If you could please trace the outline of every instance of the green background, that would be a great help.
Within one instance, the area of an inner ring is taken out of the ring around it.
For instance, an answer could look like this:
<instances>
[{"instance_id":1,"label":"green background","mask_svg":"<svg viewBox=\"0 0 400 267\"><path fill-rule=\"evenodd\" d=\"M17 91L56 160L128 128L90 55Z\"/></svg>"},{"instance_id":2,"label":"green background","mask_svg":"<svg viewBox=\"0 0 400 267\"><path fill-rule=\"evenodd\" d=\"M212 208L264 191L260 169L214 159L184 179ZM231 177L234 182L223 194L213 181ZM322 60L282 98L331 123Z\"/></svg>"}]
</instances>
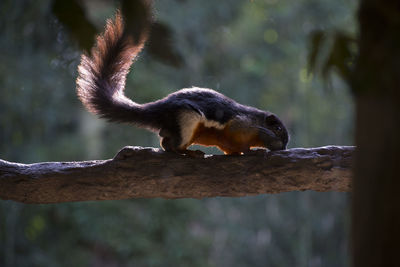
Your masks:
<instances>
[{"instance_id":1,"label":"green background","mask_svg":"<svg viewBox=\"0 0 400 267\"><path fill-rule=\"evenodd\" d=\"M341 266L349 266L348 228L349 224L349 195L341 193L291 192L282 194L240 198L186 199L178 200L146 199L41 205L25 205L8 201L0 201L0 266ZM153 101L181 88L194 86L212 88L242 103L274 112L286 123L291 136L289 147L311 147L329 145L353 145L353 103L346 84L333 74L327 82L307 71L310 34L317 29L327 32L343 30L352 35L356 34L354 15L356 7L354 2L343 0L280 0L180 1L155 1L155 16L159 22L169 27L173 34L171 42L185 62L178 68L160 62L145 50L135 63L127 80L126 94L139 103ZM51 1L1 0L0 8L0 158L9 161L28 163L47 161L68 161L112 158L124 145L159 146L158 136L127 125L110 124L86 112L75 94L76 69L82 52L63 25L53 16ZM100 31L104 26L106 19L113 16L118 3L111 1L92 1L84 1L88 17ZM207 153L220 153L215 149L207 149Z\"/></svg>"}]
</instances>

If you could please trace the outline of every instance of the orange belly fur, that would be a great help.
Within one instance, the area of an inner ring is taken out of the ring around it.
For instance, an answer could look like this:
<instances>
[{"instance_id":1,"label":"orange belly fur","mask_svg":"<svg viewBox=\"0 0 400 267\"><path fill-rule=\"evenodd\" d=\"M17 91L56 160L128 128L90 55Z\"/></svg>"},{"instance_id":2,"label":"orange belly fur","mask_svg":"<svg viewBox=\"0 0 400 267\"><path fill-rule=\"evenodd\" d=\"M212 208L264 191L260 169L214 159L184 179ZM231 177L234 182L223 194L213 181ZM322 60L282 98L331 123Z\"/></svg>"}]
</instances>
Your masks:
<instances>
[{"instance_id":1,"label":"orange belly fur","mask_svg":"<svg viewBox=\"0 0 400 267\"><path fill-rule=\"evenodd\" d=\"M239 154L247 151L252 147L264 147L264 143L259 139L257 129L247 128L233 129L228 122L224 129L219 129L212 127L205 127L203 123L199 123L196 127L194 131L189 145L196 144L206 146L216 146L226 154Z\"/></svg>"}]
</instances>

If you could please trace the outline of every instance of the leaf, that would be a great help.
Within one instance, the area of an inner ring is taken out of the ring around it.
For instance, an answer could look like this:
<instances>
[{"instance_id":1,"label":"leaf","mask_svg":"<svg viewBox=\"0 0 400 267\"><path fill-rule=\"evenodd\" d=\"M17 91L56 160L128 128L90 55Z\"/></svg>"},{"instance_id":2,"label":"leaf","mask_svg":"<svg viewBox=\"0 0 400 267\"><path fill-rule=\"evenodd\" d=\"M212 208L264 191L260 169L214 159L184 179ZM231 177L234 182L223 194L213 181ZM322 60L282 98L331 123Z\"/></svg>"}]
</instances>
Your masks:
<instances>
[{"instance_id":1,"label":"leaf","mask_svg":"<svg viewBox=\"0 0 400 267\"><path fill-rule=\"evenodd\" d=\"M158 22L152 23L153 18L151 1L146 0L139 0L135 1L127 0L121 0L121 9L127 30L133 37L137 41L142 39L144 34L150 34L147 44L147 49L150 55L157 60L175 67L179 67L183 65L183 59L181 55L172 44L173 36L172 30L164 24ZM86 16L84 9L77 0L63 1L65 0L54 0L52 8L53 13L66 28L73 38L78 42L79 46L87 51L89 51L93 45L95 37L97 33L96 29Z\"/></svg>"},{"instance_id":2,"label":"leaf","mask_svg":"<svg viewBox=\"0 0 400 267\"><path fill-rule=\"evenodd\" d=\"M132 34L135 40L140 40L143 34L147 34L150 30L150 35L146 45L148 53L157 60L169 65L176 67L180 67L183 63L182 57L180 54L172 44L173 36L173 32L167 25L157 22L152 23L152 7L149 1L144 0L138 1L122 0L122 12L125 19L126 26L130 34Z\"/></svg>"},{"instance_id":3,"label":"leaf","mask_svg":"<svg viewBox=\"0 0 400 267\"><path fill-rule=\"evenodd\" d=\"M316 31L312 33L311 40L311 46L308 61L308 72L318 72L317 68L321 67L320 73L326 81L331 70L336 70L342 79L349 83L352 78L352 64L354 60L357 49L353 49L357 44L355 39L348 34L337 31L329 34L325 31ZM327 46L331 44L329 48L325 49L324 46ZM328 43L328 39L333 40ZM322 54L327 54L326 56Z\"/></svg>"},{"instance_id":4,"label":"leaf","mask_svg":"<svg viewBox=\"0 0 400 267\"><path fill-rule=\"evenodd\" d=\"M97 31L95 27L88 19L85 14L84 8L80 4L77 0L63 1L65 0L53 0L52 11L59 21L61 23L65 26L70 34L77 42L79 46L87 51L89 51L93 44Z\"/></svg>"},{"instance_id":5,"label":"leaf","mask_svg":"<svg viewBox=\"0 0 400 267\"><path fill-rule=\"evenodd\" d=\"M351 66L355 56L354 55L349 46L356 41L348 35L338 32L335 35L333 45L331 49L327 60L324 64L322 68L322 76L326 79L331 69L335 68L343 80L350 82L352 74L352 68Z\"/></svg>"},{"instance_id":6,"label":"leaf","mask_svg":"<svg viewBox=\"0 0 400 267\"><path fill-rule=\"evenodd\" d=\"M152 26L151 34L150 38L148 42L148 51L154 58L159 60L167 64L171 65L175 67L181 67L184 62L182 57L180 53L176 49L173 45L173 32L169 27L164 24L158 23L154 23Z\"/></svg>"},{"instance_id":7,"label":"leaf","mask_svg":"<svg viewBox=\"0 0 400 267\"><path fill-rule=\"evenodd\" d=\"M311 46L309 55L308 60L308 66L307 68L309 73L314 72L315 70L316 62L321 50L321 48L323 44L325 33L324 31L319 30L313 32L311 38Z\"/></svg>"},{"instance_id":8,"label":"leaf","mask_svg":"<svg viewBox=\"0 0 400 267\"><path fill-rule=\"evenodd\" d=\"M134 0L136 1L128 0L121 0L121 11L123 16L126 29L128 33L132 35L133 39L137 41L145 39L143 37L149 33L150 27L152 23L152 6L150 1L144 0Z\"/></svg>"}]
</instances>

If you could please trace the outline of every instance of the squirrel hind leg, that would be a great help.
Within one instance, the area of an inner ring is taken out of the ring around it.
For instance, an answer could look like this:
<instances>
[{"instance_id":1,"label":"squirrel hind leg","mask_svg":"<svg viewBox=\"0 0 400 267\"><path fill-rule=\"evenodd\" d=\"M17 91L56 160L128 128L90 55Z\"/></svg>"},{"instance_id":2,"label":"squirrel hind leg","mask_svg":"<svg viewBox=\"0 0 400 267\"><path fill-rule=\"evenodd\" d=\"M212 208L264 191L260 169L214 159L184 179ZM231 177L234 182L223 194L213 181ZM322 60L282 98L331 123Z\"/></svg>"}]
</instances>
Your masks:
<instances>
[{"instance_id":1,"label":"squirrel hind leg","mask_svg":"<svg viewBox=\"0 0 400 267\"><path fill-rule=\"evenodd\" d=\"M166 137L162 137L160 143L163 149L167 152L171 152L183 155L186 155L190 157L199 158L203 158L205 154L205 153L199 150L189 150L188 151L187 146L181 146L181 138L176 136L175 137L169 136L164 136Z\"/></svg>"},{"instance_id":2,"label":"squirrel hind leg","mask_svg":"<svg viewBox=\"0 0 400 267\"><path fill-rule=\"evenodd\" d=\"M174 152L182 154L181 151L185 151L187 147L188 146L182 145L182 138L178 132L169 130L169 129L164 128L162 129L161 129L159 134L160 138L160 144L163 149L168 152Z\"/></svg>"},{"instance_id":3,"label":"squirrel hind leg","mask_svg":"<svg viewBox=\"0 0 400 267\"><path fill-rule=\"evenodd\" d=\"M193 111L189 110L178 110L176 114L172 114L169 116L177 119L171 120L160 129L159 133L160 139L161 137L160 143L163 149L168 152L175 152L181 154L186 154L187 148L191 145L191 141L193 134L194 129L197 123L199 115Z\"/></svg>"}]
</instances>

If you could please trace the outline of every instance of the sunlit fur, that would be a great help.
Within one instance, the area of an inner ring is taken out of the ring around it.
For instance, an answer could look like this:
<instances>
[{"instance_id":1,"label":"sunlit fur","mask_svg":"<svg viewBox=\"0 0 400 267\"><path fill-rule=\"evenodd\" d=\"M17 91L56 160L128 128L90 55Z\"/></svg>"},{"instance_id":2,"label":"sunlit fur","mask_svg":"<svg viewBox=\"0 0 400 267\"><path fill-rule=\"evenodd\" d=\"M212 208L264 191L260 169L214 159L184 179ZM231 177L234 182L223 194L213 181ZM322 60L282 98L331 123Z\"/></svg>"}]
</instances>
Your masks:
<instances>
[{"instance_id":1,"label":"sunlit fur","mask_svg":"<svg viewBox=\"0 0 400 267\"><path fill-rule=\"evenodd\" d=\"M90 55L82 55L81 62L78 68L77 89L78 97L89 111L111 121L131 123L160 134L162 147L166 150L184 153L190 145L195 144L210 146L216 146L228 154L238 153L247 151L252 147L266 147L272 149L285 149L289 138L285 127L278 117L269 112L243 105L211 89L199 88L182 89L169 95L162 99L143 104L135 103L124 95L125 81L131 65L142 49L148 35L148 27L144 29L134 41L130 34L125 30L121 15L117 13L114 21L108 19L104 34L97 38L96 46L92 50Z\"/></svg>"}]
</instances>

